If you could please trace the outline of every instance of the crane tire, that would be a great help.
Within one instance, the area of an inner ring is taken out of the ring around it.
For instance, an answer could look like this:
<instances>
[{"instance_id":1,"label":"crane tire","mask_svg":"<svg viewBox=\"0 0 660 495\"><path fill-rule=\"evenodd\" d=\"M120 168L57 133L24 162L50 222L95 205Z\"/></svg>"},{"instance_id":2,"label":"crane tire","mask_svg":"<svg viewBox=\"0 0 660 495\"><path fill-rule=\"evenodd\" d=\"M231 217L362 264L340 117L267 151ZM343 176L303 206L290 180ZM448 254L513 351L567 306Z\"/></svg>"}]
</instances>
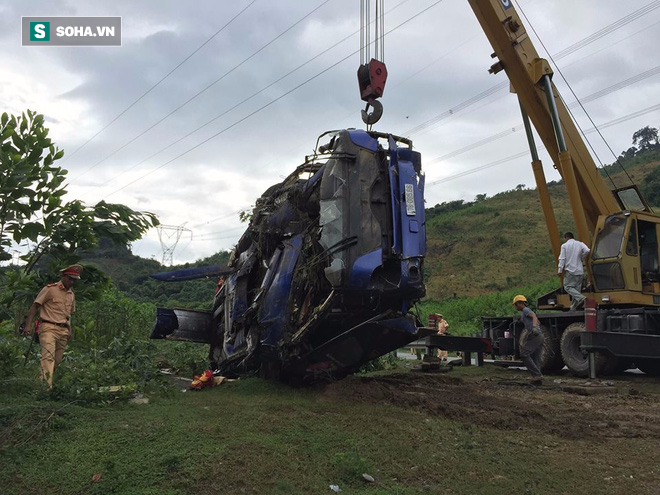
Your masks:
<instances>
[{"instance_id":1,"label":"crane tire","mask_svg":"<svg viewBox=\"0 0 660 495\"><path fill-rule=\"evenodd\" d=\"M583 377L587 377L589 373L589 362L587 353L583 353L580 349L580 333L586 330L584 322L576 322L567 326L561 337L560 345L561 355L565 364L573 375ZM603 353L598 352L595 354L596 362L596 375L613 374L617 366L616 357Z\"/></svg>"},{"instance_id":2,"label":"crane tire","mask_svg":"<svg viewBox=\"0 0 660 495\"><path fill-rule=\"evenodd\" d=\"M541 324L544 340L543 348L541 356L540 368L543 374L550 374L559 371L565 366L561 356L560 347L560 342L556 335L548 329L545 325Z\"/></svg>"}]
</instances>

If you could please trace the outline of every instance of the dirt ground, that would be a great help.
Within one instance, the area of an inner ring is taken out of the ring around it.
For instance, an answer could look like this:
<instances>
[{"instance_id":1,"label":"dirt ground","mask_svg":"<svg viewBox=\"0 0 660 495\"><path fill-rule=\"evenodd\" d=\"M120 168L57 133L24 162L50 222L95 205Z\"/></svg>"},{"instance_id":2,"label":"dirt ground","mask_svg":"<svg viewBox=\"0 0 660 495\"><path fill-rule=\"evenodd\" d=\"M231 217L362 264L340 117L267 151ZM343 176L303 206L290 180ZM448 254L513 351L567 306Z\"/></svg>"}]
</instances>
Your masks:
<instances>
[{"instance_id":1,"label":"dirt ground","mask_svg":"<svg viewBox=\"0 0 660 495\"><path fill-rule=\"evenodd\" d=\"M657 378L627 374L610 379L593 381L567 376L546 377L542 386L532 386L526 383L527 373L519 370L496 369L491 365L482 370L476 369L444 373L403 372L391 375L363 377L353 376L328 386L325 392L327 396L338 399L392 404L404 408L411 408L468 424L503 430L531 429L570 440L639 439L660 439L660 382Z\"/></svg>"}]
</instances>

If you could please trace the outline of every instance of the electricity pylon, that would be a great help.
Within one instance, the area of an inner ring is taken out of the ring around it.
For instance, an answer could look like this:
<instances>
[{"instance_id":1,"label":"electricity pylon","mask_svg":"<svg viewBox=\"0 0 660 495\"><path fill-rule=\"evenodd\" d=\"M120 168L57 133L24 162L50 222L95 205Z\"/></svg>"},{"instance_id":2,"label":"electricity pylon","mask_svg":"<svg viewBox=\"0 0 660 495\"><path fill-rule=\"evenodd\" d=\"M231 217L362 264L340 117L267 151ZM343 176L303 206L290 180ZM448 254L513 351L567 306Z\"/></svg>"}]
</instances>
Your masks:
<instances>
[{"instance_id":1,"label":"electricity pylon","mask_svg":"<svg viewBox=\"0 0 660 495\"><path fill-rule=\"evenodd\" d=\"M192 230L184 227L185 223L180 226L162 225L157 226L157 229L163 253L162 260L162 264L166 266L171 266L173 263L173 253L180 239L184 232L190 232L190 240L192 240Z\"/></svg>"}]
</instances>

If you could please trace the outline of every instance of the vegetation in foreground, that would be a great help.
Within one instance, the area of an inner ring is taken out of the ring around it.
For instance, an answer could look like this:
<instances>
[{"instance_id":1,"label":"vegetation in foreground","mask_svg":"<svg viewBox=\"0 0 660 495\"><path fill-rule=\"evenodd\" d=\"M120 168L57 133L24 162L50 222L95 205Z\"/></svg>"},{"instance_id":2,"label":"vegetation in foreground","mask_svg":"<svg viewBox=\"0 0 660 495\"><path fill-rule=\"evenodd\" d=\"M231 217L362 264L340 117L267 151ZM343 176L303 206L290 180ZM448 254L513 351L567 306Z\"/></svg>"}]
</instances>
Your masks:
<instances>
[{"instance_id":1,"label":"vegetation in foreground","mask_svg":"<svg viewBox=\"0 0 660 495\"><path fill-rule=\"evenodd\" d=\"M299 389L255 378L244 379L202 392L181 393L180 387L148 393L149 403L141 405L119 402L91 404L73 400L66 401L45 395L2 393L3 405L0 416L4 439L0 449L0 481L6 494L79 493L164 494L261 493L276 494L331 494L330 485L337 485L344 493L367 494L500 494L613 493L653 486L653 466L641 461L656 440L649 438L570 439L547 428L504 429L442 413L444 403L460 410L461 382L467 387L497 379L502 372L491 369L457 369L449 376L435 378L454 387L450 397L417 392L416 406L403 408L386 400L361 401L350 395L351 386L378 388L383 375L361 385L359 379L349 378L330 387ZM522 424L545 422L543 408L526 408ZM520 400L565 400L541 391L520 392ZM605 458L609 448L626 455L625 463ZM487 397L494 407L506 407L497 394ZM401 362L395 380L410 372ZM9 418L8 412L21 411L20 420ZM516 412L512 411L501 421L515 421ZM482 404L484 414L492 416L488 403ZM479 410L469 410L469 417L479 417ZM373 483L364 480L363 473L375 478ZM429 376L423 382L430 386L435 379Z\"/></svg>"}]
</instances>

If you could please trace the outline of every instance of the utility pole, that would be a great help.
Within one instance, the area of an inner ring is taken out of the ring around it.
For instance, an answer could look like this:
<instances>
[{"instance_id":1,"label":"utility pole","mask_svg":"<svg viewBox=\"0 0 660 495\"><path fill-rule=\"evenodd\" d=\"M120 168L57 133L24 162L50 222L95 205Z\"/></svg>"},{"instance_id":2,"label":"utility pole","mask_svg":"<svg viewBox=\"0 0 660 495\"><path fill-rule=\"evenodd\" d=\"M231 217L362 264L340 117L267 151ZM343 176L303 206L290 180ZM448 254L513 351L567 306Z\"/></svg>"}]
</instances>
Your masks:
<instances>
[{"instance_id":1,"label":"utility pole","mask_svg":"<svg viewBox=\"0 0 660 495\"><path fill-rule=\"evenodd\" d=\"M192 230L184 227L185 223L180 226L163 225L159 225L157 229L163 253L162 260L162 264L166 266L171 266L173 263L173 253L180 239L184 232L190 232L190 239L192 242Z\"/></svg>"}]
</instances>

